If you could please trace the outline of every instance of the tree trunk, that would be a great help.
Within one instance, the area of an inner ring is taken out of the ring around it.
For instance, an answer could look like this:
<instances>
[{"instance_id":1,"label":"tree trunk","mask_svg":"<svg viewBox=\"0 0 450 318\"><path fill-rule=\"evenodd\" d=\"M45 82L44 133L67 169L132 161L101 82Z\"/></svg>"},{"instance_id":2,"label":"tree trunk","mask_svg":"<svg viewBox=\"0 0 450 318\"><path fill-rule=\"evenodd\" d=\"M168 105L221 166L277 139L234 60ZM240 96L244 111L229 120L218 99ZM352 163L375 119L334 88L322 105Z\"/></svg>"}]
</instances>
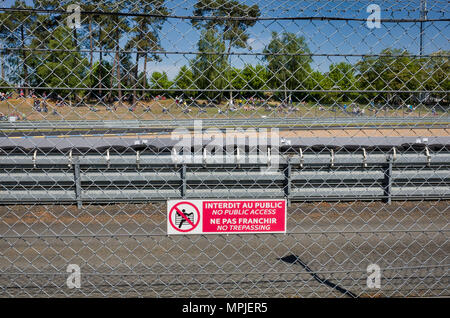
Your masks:
<instances>
[{"instance_id":1,"label":"tree trunk","mask_svg":"<svg viewBox=\"0 0 450 318\"><path fill-rule=\"evenodd\" d=\"M147 53L144 53L144 60L143 77L143 87L144 89L142 93L142 98L144 99L146 91L145 92L146 87L147 71L147 63L148 59L147 57Z\"/></svg>"},{"instance_id":2,"label":"tree trunk","mask_svg":"<svg viewBox=\"0 0 450 318\"><path fill-rule=\"evenodd\" d=\"M284 76L284 99L283 103L286 103L287 101L287 82L286 73Z\"/></svg>"},{"instance_id":3,"label":"tree trunk","mask_svg":"<svg viewBox=\"0 0 450 318\"><path fill-rule=\"evenodd\" d=\"M230 94L230 99L229 104L230 106L233 102L232 81L231 76L232 69L231 66L231 58L230 51L231 53L232 40L230 40L230 43L228 49L228 61L230 70L229 73L230 75L228 79L229 80Z\"/></svg>"},{"instance_id":4,"label":"tree trunk","mask_svg":"<svg viewBox=\"0 0 450 318\"><path fill-rule=\"evenodd\" d=\"M75 50L78 54L79 51L78 42L78 36L76 27L73 28L74 46ZM74 90L72 95L75 99L75 102L78 102L79 99L77 98L79 97L77 93L79 91L75 90Z\"/></svg>"},{"instance_id":5,"label":"tree trunk","mask_svg":"<svg viewBox=\"0 0 450 318\"><path fill-rule=\"evenodd\" d=\"M76 27L74 27L73 29L74 45L73 43L75 50L79 51L78 50L78 33L77 35Z\"/></svg>"},{"instance_id":6,"label":"tree trunk","mask_svg":"<svg viewBox=\"0 0 450 318\"><path fill-rule=\"evenodd\" d=\"M2 82L6 82L5 79L4 61L4 48L2 47L0 51L0 58L1 60L0 59L1 66L0 64L1 68L1 80Z\"/></svg>"},{"instance_id":7,"label":"tree trunk","mask_svg":"<svg viewBox=\"0 0 450 318\"><path fill-rule=\"evenodd\" d=\"M113 64L111 70L110 87L107 94L106 99L109 103L111 100L112 93L111 91L114 86L114 75L116 71L116 55L113 60Z\"/></svg>"},{"instance_id":8,"label":"tree trunk","mask_svg":"<svg viewBox=\"0 0 450 318\"><path fill-rule=\"evenodd\" d=\"M139 58L139 54L140 53L136 52L136 56L135 73L134 83L133 98L133 107L135 107L137 100L137 93L136 89L138 84L139 79L138 78L138 68Z\"/></svg>"},{"instance_id":9,"label":"tree trunk","mask_svg":"<svg viewBox=\"0 0 450 318\"><path fill-rule=\"evenodd\" d=\"M92 73L93 67L93 44L92 27L92 15L90 15L89 20L89 34L90 52L90 67Z\"/></svg>"},{"instance_id":10,"label":"tree trunk","mask_svg":"<svg viewBox=\"0 0 450 318\"><path fill-rule=\"evenodd\" d=\"M116 52L116 64L117 72L116 70L118 85L118 94L119 106L123 105L122 104L122 99L121 80L121 74L120 59L119 48L119 44L117 41Z\"/></svg>"},{"instance_id":11,"label":"tree trunk","mask_svg":"<svg viewBox=\"0 0 450 318\"><path fill-rule=\"evenodd\" d=\"M25 41L24 28L23 23L20 28L21 28L21 41L22 55L23 67L23 71L24 75L23 82L25 89L25 96L28 96L29 92L28 85L27 80L28 82L28 72L26 62L27 64L27 54L25 50Z\"/></svg>"},{"instance_id":12,"label":"tree trunk","mask_svg":"<svg viewBox=\"0 0 450 318\"><path fill-rule=\"evenodd\" d=\"M94 78L93 75L93 46L92 27L92 15L90 15L89 18L89 36L90 54L90 78L91 84L89 88L89 91L87 99L88 101L91 99L92 91L92 79Z\"/></svg>"},{"instance_id":13,"label":"tree trunk","mask_svg":"<svg viewBox=\"0 0 450 318\"><path fill-rule=\"evenodd\" d=\"M115 34L116 38L115 41L116 51L115 55L117 71L116 72L117 76L118 88L118 96L119 106L122 106L122 98L121 79L121 72L120 53L120 37L119 28L116 28L116 32ZM119 25L119 21L117 19L117 25Z\"/></svg>"},{"instance_id":14,"label":"tree trunk","mask_svg":"<svg viewBox=\"0 0 450 318\"><path fill-rule=\"evenodd\" d=\"M100 47L99 54L99 69L98 73L99 83L98 85L99 89L99 96L101 97L103 96L102 91L102 84L103 78L102 80L103 63L102 44L101 32L101 27L99 24L99 49Z\"/></svg>"}]
</instances>

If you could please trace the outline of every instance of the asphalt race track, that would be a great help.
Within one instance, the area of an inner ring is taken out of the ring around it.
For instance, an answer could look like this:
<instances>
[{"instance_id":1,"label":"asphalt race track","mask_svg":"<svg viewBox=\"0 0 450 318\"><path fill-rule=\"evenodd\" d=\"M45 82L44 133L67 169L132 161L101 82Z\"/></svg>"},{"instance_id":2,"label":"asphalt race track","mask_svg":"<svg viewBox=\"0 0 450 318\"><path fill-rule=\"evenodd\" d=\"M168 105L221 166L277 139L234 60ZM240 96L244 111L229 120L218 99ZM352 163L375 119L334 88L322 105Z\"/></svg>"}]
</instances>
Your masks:
<instances>
[{"instance_id":1,"label":"asphalt race track","mask_svg":"<svg viewBox=\"0 0 450 318\"><path fill-rule=\"evenodd\" d=\"M336 129L305 131L301 130L287 131L276 131L280 138L279 145L308 147L316 145L344 146L348 145L365 147L388 146L399 146L403 144L410 144L445 145L450 144L450 135L448 129L437 128L433 129L415 128L379 129L361 128L359 129ZM124 134L53 135L10 137L0 137L0 148L21 147L27 149L41 148L52 149L83 148L94 149L108 147L133 147L139 145L153 146L158 148L171 147L179 141L168 133L154 132L156 133ZM203 145L208 144L211 140L211 136L203 132ZM261 133L256 129L246 135L249 136ZM192 144L197 144L191 132ZM270 136L271 132L269 129L266 133Z\"/></svg>"}]
</instances>

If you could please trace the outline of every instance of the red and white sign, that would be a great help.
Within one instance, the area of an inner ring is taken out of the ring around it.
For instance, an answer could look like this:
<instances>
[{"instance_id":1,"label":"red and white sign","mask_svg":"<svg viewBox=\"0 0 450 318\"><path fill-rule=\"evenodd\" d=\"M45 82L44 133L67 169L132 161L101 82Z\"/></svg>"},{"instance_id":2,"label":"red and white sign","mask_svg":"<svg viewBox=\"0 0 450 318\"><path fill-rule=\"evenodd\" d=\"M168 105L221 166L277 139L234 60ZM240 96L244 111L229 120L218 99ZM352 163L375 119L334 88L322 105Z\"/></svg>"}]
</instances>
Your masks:
<instances>
[{"instance_id":1,"label":"red and white sign","mask_svg":"<svg viewBox=\"0 0 450 318\"><path fill-rule=\"evenodd\" d=\"M286 233L287 207L286 200L269 200L169 200L167 204L168 210L168 234L228 234L251 233Z\"/></svg>"}]
</instances>

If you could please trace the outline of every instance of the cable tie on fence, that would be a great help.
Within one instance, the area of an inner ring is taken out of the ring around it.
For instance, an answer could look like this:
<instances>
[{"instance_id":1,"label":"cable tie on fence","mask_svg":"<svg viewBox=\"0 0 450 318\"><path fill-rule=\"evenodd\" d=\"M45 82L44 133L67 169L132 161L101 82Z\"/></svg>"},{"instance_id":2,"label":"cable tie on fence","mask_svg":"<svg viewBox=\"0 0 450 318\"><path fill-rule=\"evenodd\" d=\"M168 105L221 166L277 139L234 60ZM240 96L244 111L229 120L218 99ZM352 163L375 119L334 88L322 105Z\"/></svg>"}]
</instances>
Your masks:
<instances>
[{"instance_id":1,"label":"cable tie on fence","mask_svg":"<svg viewBox=\"0 0 450 318\"><path fill-rule=\"evenodd\" d=\"M110 153L109 149L107 149L106 158L107 167L109 170L110 166Z\"/></svg>"},{"instance_id":2,"label":"cable tie on fence","mask_svg":"<svg viewBox=\"0 0 450 318\"><path fill-rule=\"evenodd\" d=\"M138 150L136 154L136 160L137 168L140 169L140 151Z\"/></svg>"},{"instance_id":3,"label":"cable tie on fence","mask_svg":"<svg viewBox=\"0 0 450 318\"><path fill-rule=\"evenodd\" d=\"M429 167L431 164L431 157L428 146L425 147L425 152L427 159L427 166Z\"/></svg>"},{"instance_id":4,"label":"cable tie on fence","mask_svg":"<svg viewBox=\"0 0 450 318\"><path fill-rule=\"evenodd\" d=\"M366 149L364 148L362 148L363 152L363 167L366 168L367 168L367 156Z\"/></svg>"},{"instance_id":5,"label":"cable tie on fence","mask_svg":"<svg viewBox=\"0 0 450 318\"><path fill-rule=\"evenodd\" d=\"M33 168L36 168L36 162L37 154L37 150L35 150L33 154L32 163L33 161Z\"/></svg>"},{"instance_id":6,"label":"cable tie on fence","mask_svg":"<svg viewBox=\"0 0 450 318\"><path fill-rule=\"evenodd\" d=\"M299 148L300 158L300 168L303 168L304 162L304 157L302 148Z\"/></svg>"},{"instance_id":7,"label":"cable tie on fence","mask_svg":"<svg viewBox=\"0 0 450 318\"><path fill-rule=\"evenodd\" d=\"M331 158L330 159L330 166L333 167L334 167L334 163L335 159L334 151L332 148L330 151Z\"/></svg>"},{"instance_id":8,"label":"cable tie on fence","mask_svg":"<svg viewBox=\"0 0 450 318\"><path fill-rule=\"evenodd\" d=\"M206 166L207 157L206 152L206 148L207 147L203 148L203 165Z\"/></svg>"},{"instance_id":9,"label":"cable tie on fence","mask_svg":"<svg viewBox=\"0 0 450 318\"><path fill-rule=\"evenodd\" d=\"M71 169L72 167L72 150L70 150L69 155L69 159L68 168Z\"/></svg>"},{"instance_id":10,"label":"cable tie on fence","mask_svg":"<svg viewBox=\"0 0 450 318\"><path fill-rule=\"evenodd\" d=\"M172 159L175 164L175 168L179 167L178 166L178 156L177 151L175 147L173 147L172 150Z\"/></svg>"}]
</instances>

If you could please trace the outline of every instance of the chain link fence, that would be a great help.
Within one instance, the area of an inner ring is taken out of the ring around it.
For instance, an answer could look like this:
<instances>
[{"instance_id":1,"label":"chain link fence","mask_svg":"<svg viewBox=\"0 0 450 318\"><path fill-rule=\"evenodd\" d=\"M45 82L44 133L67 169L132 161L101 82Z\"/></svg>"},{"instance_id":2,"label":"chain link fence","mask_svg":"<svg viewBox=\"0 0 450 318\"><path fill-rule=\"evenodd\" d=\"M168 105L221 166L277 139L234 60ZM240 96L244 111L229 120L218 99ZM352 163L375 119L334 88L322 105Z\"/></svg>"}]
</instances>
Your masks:
<instances>
[{"instance_id":1,"label":"chain link fence","mask_svg":"<svg viewBox=\"0 0 450 318\"><path fill-rule=\"evenodd\" d=\"M449 20L447 1L335 1L194 0L2 1L0 11L0 297L118 296L185 297L449 297L449 203L450 198L449 77ZM171 199L285 199L288 204L286 234L167 235L167 201Z\"/></svg>"}]
</instances>

